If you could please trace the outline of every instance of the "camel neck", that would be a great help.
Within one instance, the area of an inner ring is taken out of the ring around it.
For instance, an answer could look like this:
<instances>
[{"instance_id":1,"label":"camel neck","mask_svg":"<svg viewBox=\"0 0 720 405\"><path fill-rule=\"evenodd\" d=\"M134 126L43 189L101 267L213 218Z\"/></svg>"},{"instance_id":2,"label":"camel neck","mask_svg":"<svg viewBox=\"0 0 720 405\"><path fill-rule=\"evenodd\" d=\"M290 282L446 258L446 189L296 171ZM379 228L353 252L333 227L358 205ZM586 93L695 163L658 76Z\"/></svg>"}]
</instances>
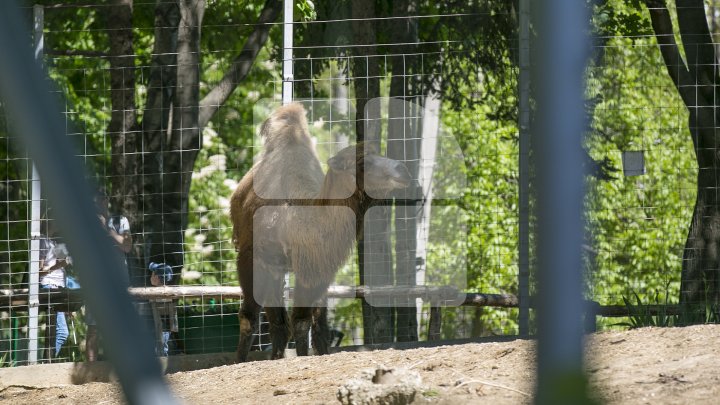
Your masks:
<instances>
[{"instance_id":1,"label":"camel neck","mask_svg":"<svg viewBox=\"0 0 720 405\"><path fill-rule=\"evenodd\" d=\"M338 181L333 175L329 174L325 178L322 189L320 191L317 198L314 199L312 205L319 206L346 206L357 212L365 197L363 192L356 187L353 194L351 196L343 198L337 198L341 195L346 195L339 186Z\"/></svg>"}]
</instances>

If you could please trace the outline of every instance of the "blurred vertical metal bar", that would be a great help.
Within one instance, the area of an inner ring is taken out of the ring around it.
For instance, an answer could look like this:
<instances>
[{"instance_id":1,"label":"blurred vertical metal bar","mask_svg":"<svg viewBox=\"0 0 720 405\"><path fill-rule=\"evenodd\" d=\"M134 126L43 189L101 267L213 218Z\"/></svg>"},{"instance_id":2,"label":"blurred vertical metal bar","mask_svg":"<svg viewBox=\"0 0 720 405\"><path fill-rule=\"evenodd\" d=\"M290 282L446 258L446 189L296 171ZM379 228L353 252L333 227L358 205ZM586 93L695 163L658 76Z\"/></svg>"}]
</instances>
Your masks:
<instances>
[{"instance_id":1,"label":"blurred vertical metal bar","mask_svg":"<svg viewBox=\"0 0 720 405\"><path fill-rule=\"evenodd\" d=\"M583 213L584 179L581 152L582 138L587 126L586 112L584 106L584 74L590 50L588 37L589 17L587 2L574 0L544 0L533 8L538 35L537 60L537 74L533 78L534 88L538 88L535 134L533 141L534 160L537 164L538 225L538 364L536 404L575 404L588 402L582 368L583 360L583 316L581 249L584 231Z\"/></svg>"},{"instance_id":2,"label":"blurred vertical metal bar","mask_svg":"<svg viewBox=\"0 0 720 405\"><path fill-rule=\"evenodd\" d=\"M520 336L527 337L529 333L529 279L530 275L529 266L529 160L530 124L530 0L519 0L519 79L518 83L519 91L519 205L518 245L519 251L518 295L519 299L519 316L518 320Z\"/></svg>"},{"instance_id":3,"label":"blurred vertical metal bar","mask_svg":"<svg viewBox=\"0 0 720 405\"><path fill-rule=\"evenodd\" d=\"M293 100L294 75L293 62L293 30L294 0L284 0L283 25L283 64L282 105L290 104ZM290 285L290 273L284 275L286 287ZM289 290L285 289L284 296L285 301L289 301ZM312 340L309 336L308 341L312 345ZM258 330L260 330L260 324L258 324ZM311 330L307 332L311 335Z\"/></svg>"},{"instance_id":4,"label":"blurred vertical metal bar","mask_svg":"<svg viewBox=\"0 0 720 405\"><path fill-rule=\"evenodd\" d=\"M152 335L143 326L131 303L123 278L124 265L118 249L113 246L104 228L95 214L96 209L92 201L93 189L89 183L81 162L75 155L71 144L64 131L65 125L57 102L51 95L51 83L38 64L34 62L32 51L25 41L28 31L16 1L0 0L0 71L0 93L7 115L13 117L13 128L36 164L64 237L72 252L83 284L83 292L88 306L92 308L105 342L108 355L113 364L129 404L171 404L176 402L163 382L160 364L154 355Z\"/></svg>"},{"instance_id":5,"label":"blurred vertical metal bar","mask_svg":"<svg viewBox=\"0 0 720 405\"><path fill-rule=\"evenodd\" d=\"M29 331L28 352L28 364L36 364L38 355L39 279L39 249L41 205L41 181L36 166L33 161L30 197L31 201L30 214L30 244L28 277L29 299L28 327ZM42 5L33 5L33 36L35 60L42 66L44 40L43 36L44 18L44 9Z\"/></svg>"},{"instance_id":6,"label":"blurred vertical metal bar","mask_svg":"<svg viewBox=\"0 0 720 405\"><path fill-rule=\"evenodd\" d=\"M293 99L293 82L294 78L293 67L293 24L294 0L284 0L284 13L283 36L283 74L282 97L282 103L283 105L291 103Z\"/></svg>"}]
</instances>

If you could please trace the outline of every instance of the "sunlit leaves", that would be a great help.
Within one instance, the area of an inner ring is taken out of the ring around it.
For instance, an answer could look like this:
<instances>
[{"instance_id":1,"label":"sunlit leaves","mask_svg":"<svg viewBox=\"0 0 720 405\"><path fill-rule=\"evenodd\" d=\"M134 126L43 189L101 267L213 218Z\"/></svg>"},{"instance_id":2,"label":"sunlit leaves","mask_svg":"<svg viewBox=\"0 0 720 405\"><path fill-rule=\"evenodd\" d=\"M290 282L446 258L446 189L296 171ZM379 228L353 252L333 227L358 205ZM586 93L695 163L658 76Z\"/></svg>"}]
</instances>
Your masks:
<instances>
[{"instance_id":1,"label":"sunlit leaves","mask_svg":"<svg viewBox=\"0 0 720 405\"><path fill-rule=\"evenodd\" d=\"M625 178L620 171L616 180L604 181L590 180L587 201L590 241L592 246L590 287L592 297L602 303L622 304L621 298L635 291L641 296L661 292L677 298L682 260L682 253L695 199L695 182L696 164L687 126L687 112L664 69L663 63L653 39L612 38L606 45L604 65L591 71L589 96L596 99L591 133L587 145L593 158L609 158L615 168L622 168L621 151L644 151L647 175Z\"/></svg>"}]
</instances>

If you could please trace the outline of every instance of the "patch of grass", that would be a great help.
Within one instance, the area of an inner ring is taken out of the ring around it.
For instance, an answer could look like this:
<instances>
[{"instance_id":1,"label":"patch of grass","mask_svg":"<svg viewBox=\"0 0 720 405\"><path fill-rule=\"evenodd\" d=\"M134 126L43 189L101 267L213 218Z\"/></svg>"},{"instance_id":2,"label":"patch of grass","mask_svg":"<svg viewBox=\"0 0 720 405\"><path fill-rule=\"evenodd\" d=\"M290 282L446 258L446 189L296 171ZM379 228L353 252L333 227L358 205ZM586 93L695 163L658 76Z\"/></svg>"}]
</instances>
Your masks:
<instances>
[{"instance_id":1,"label":"patch of grass","mask_svg":"<svg viewBox=\"0 0 720 405\"><path fill-rule=\"evenodd\" d=\"M710 288L706 279L705 281L705 287L704 302L694 303L687 303L682 306L677 325L682 326L706 323L704 324L720 323L720 305L714 302L710 295Z\"/></svg>"},{"instance_id":2,"label":"patch of grass","mask_svg":"<svg viewBox=\"0 0 720 405\"><path fill-rule=\"evenodd\" d=\"M671 315L667 313L668 299L668 294L665 294L665 298L664 302L660 303L660 294L656 293L654 299L654 303L643 303L638 294L633 292L635 303L625 296L622 297L623 301L629 312L628 322L624 322L613 324L613 326L625 326L631 329L646 327L670 327L678 324L678 315ZM651 305L659 309L657 312L651 310Z\"/></svg>"},{"instance_id":3,"label":"patch of grass","mask_svg":"<svg viewBox=\"0 0 720 405\"><path fill-rule=\"evenodd\" d=\"M428 389L430 390L423 391L422 395L425 397L429 398L438 397L440 396L440 392L438 390L434 389Z\"/></svg>"},{"instance_id":4,"label":"patch of grass","mask_svg":"<svg viewBox=\"0 0 720 405\"><path fill-rule=\"evenodd\" d=\"M15 366L15 362L10 360L8 360L10 353L8 352L4 352L0 358L0 368L7 367L11 367Z\"/></svg>"}]
</instances>

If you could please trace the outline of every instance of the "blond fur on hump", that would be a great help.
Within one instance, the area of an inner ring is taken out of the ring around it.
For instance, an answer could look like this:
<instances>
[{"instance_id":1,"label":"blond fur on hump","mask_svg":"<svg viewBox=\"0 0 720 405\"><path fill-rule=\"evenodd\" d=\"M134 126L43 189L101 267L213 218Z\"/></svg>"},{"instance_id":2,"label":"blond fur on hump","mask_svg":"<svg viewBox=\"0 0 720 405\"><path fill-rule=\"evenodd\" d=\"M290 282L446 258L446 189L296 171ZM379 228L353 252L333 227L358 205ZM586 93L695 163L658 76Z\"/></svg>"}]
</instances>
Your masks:
<instances>
[{"instance_id":1,"label":"blond fur on hump","mask_svg":"<svg viewBox=\"0 0 720 405\"><path fill-rule=\"evenodd\" d=\"M302 104L298 103L293 103L280 107L275 110L262 125L260 129L260 134L264 139L264 155L290 144L294 143L302 145L306 147L314 152L306 117L306 112Z\"/></svg>"}]
</instances>

